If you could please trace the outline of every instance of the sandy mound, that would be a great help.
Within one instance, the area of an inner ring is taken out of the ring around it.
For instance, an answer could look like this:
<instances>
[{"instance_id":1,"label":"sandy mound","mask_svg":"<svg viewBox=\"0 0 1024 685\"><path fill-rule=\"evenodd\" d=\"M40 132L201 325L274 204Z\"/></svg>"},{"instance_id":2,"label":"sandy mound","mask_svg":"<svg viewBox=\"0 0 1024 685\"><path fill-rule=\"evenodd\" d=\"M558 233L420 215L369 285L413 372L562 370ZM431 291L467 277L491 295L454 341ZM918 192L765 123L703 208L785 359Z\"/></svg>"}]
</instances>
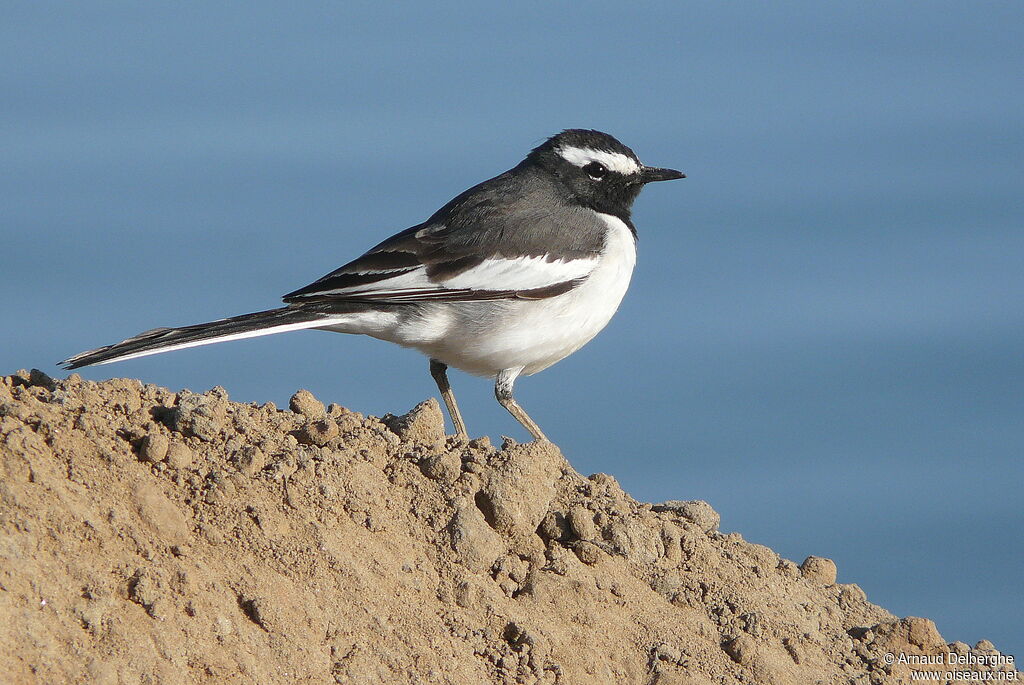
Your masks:
<instances>
[{"instance_id":1,"label":"sandy mound","mask_svg":"<svg viewBox=\"0 0 1024 685\"><path fill-rule=\"evenodd\" d=\"M496 450L486 438L460 446L445 438L440 410L432 399L402 417L368 418L299 391L288 409L231 403L223 390L176 393L132 380L55 382L39 372L0 378L0 658L7 682L516 683L784 684L909 682L910 665L885 663L885 653L968 661L1000 660L990 643L946 645L929 619L896 617L868 602L858 586L836 584L835 564L812 556L800 566L734 533L717 533L718 515L704 502L637 503L609 475L579 476L553 446L509 443ZM1013 671L1009 665L915 665L920 670Z\"/></svg>"}]
</instances>

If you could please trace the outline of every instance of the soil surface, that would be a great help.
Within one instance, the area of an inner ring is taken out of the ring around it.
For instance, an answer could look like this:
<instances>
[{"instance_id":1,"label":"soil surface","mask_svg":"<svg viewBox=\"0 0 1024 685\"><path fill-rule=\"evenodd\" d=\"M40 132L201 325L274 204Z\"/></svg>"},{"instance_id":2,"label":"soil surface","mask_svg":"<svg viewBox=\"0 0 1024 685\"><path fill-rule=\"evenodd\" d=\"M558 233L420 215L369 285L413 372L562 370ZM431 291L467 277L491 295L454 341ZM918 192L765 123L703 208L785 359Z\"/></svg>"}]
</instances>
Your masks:
<instances>
[{"instance_id":1,"label":"soil surface","mask_svg":"<svg viewBox=\"0 0 1024 685\"><path fill-rule=\"evenodd\" d=\"M552 444L492 444L486 437L462 445L446 435L438 403L430 399L403 416L368 417L298 391L287 408L230 402L225 391L177 392L123 378L95 384L75 375L58 382L35 370L0 378L0 679L5 683L633 683L651 685L866 683L911 683L911 670L942 673L935 682L1014 678L1015 671L989 642L947 644L927 618L900 618L869 602L856 584L837 584L835 563L815 556L797 564L736 534L718 532L719 515L703 501L636 502L608 475L580 476Z\"/></svg>"}]
</instances>

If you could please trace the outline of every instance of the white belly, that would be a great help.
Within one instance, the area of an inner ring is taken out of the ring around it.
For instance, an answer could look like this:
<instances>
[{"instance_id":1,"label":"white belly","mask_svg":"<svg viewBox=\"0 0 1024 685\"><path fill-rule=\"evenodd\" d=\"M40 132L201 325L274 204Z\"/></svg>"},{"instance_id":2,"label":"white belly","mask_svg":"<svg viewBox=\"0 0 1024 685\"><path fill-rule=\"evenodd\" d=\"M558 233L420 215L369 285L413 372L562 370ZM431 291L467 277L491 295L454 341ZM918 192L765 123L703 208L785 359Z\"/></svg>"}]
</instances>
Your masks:
<instances>
[{"instance_id":1,"label":"white belly","mask_svg":"<svg viewBox=\"0 0 1024 685\"><path fill-rule=\"evenodd\" d=\"M541 300L508 300L429 304L421 306L416 315L401 313L371 313L356 315L351 323L331 326L329 330L366 334L418 350L453 367L478 375L493 376L502 370L521 368L524 375L537 373L579 349L605 327L617 309L628 287L636 260L635 239L624 222L609 215L601 215L609 227L602 256L584 282L568 293Z\"/></svg>"}]
</instances>

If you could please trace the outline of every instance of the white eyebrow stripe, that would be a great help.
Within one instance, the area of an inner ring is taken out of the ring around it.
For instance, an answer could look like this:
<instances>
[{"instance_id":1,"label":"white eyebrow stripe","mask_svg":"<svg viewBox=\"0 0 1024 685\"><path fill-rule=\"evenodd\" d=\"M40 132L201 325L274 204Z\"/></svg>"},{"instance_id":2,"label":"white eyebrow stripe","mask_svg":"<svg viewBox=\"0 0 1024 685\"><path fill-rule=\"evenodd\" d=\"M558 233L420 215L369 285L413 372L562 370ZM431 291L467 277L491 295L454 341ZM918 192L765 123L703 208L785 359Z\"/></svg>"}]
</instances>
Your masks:
<instances>
[{"instance_id":1,"label":"white eyebrow stripe","mask_svg":"<svg viewBox=\"0 0 1024 685\"><path fill-rule=\"evenodd\" d=\"M567 161L577 166L582 167L592 162L599 162L610 170L626 175L635 173L640 169L640 165L632 158L621 153L577 147L566 146L557 148L557 153Z\"/></svg>"}]
</instances>

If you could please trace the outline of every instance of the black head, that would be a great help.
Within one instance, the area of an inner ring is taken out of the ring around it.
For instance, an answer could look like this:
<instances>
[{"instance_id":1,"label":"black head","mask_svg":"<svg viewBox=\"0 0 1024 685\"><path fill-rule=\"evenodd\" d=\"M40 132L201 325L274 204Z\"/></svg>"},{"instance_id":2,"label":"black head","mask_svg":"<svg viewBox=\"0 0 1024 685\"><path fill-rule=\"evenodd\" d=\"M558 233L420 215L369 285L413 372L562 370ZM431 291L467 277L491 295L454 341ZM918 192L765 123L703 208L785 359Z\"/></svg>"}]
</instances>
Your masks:
<instances>
[{"instance_id":1,"label":"black head","mask_svg":"<svg viewBox=\"0 0 1024 685\"><path fill-rule=\"evenodd\" d=\"M632 205L645 183L684 178L684 174L675 170L650 167L645 166L631 149L610 135L596 130L568 129L550 138L531 152L523 164L539 168L555 177L573 201L601 212L628 218Z\"/></svg>"}]
</instances>

